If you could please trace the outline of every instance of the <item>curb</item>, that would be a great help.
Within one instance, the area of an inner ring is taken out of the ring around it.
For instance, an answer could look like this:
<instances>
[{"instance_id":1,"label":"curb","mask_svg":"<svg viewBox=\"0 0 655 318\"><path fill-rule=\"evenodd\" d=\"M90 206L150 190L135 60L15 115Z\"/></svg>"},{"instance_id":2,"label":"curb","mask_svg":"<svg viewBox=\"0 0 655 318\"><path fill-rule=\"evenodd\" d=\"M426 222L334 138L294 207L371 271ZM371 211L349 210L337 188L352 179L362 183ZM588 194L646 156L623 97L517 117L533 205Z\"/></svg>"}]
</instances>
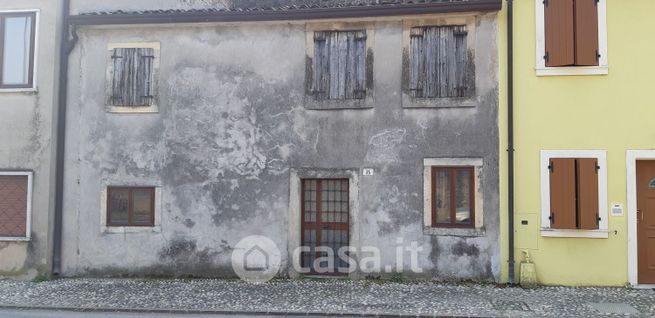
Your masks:
<instances>
[{"instance_id":1,"label":"curb","mask_svg":"<svg viewBox=\"0 0 655 318\"><path fill-rule=\"evenodd\" d=\"M271 316L315 317L366 317L389 318L459 318L468 317L483 318L492 316L460 315L432 315L416 314L418 315L404 314L370 313L362 313L346 312L342 313L328 312L312 312L289 311L285 312L281 311L247 311L225 310L169 309L124 308L79 307L34 306L8 305L0 305L0 309L23 310L34 310L67 311L71 312L124 313L181 314L203 314L232 315Z\"/></svg>"}]
</instances>

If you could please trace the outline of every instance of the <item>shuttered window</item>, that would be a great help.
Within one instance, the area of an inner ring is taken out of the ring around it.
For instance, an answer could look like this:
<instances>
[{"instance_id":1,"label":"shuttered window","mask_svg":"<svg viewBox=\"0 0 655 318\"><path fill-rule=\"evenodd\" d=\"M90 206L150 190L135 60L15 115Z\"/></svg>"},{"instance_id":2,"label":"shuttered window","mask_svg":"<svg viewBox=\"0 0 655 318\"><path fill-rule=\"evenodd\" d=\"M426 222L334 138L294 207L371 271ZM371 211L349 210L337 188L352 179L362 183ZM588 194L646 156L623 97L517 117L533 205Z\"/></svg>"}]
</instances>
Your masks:
<instances>
[{"instance_id":1,"label":"shuttered window","mask_svg":"<svg viewBox=\"0 0 655 318\"><path fill-rule=\"evenodd\" d=\"M471 91L467 84L468 65L467 42L467 28L463 25L456 26L445 26L413 27L410 32L410 51L409 84L410 93L411 97L424 98L467 97Z\"/></svg>"},{"instance_id":2,"label":"shuttered window","mask_svg":"<svg viewBox=\"0 0 655 318\"><path fill-rule=\"evenodd\" d=\"M110 101L111 105L120 106L149 106L153 104L154 97L152 92L153 84L153 71L154 49L150 48L114 48L112 55L112 63L113 67L111 92Z\"/></svg>"},{"instance_id":3,"label":"shuttered window","mask_svg":"<svg viewBox=\"0 0 655 318\"><path fill-rule=\"evenodd\" d=\"M319 31L314 33L314 75L312 92L317 100L331 100L362 99L366 98L366 31Z\"/></svg>"},{"instance_id":4,"label":"shuttered window","mask_svg":"<svg viewBox=\"0 0 655 318\"><path fill-rule=\"evenodd\" d=\"M561 158L550 160L549 168L550 172L550 227L556 229L582 229L593 230L599 228L598 173L599 168L597 159L581 158Z\"/></svg>"},{"instance_id":5,"label":"shuttered window","mask_svg":"<svg viewBox=\"0 0 655 318\"><path fill-rule=\"evenodd\" d=\"M598 15L598 0L544 0L545 14L545 58L547 67L572 66L599 66Z\"/></svg>"}]
</instances>

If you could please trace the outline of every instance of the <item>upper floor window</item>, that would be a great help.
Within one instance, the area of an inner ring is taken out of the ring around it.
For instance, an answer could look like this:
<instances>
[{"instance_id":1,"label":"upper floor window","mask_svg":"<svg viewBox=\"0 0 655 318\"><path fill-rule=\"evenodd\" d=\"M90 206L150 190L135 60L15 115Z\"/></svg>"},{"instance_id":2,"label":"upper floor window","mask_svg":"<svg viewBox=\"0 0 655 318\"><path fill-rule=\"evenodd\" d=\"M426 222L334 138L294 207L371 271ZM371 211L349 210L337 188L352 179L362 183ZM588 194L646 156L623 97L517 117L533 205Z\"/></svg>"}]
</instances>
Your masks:
<instances>
[{"instance_id":1,"label":"upper floor window","mask_svg":"<svg viewBox=\"0 0 655 318\"><path fill-rule=\"evenodd\" d=\"M537 21L538 57L538 65L537 70L539 75L570 75L593 74L606 74L607 56L605 13L605 5L604 0L538 0L537 4L539 13Z\"/></svg>"},{"instance_id":2,"label":"upper floor window","mask_svg":"<svg viewBox=\"0 0 655 318\"><path fill-rule=\"evenodd\" d=\"M158 70L159 60L159 43L134 43L130 44L116 44L110 45L110 70L108 73L108 85L107 89L108 93L107 103L111 108L112 111L141 112L156 112L156 92L157 88L156 81L156 74Z\"/></svg>"},{"instance_id":3,"label":"upper floor window","mask_svg":"<svg viewBox=\"0 0 655 318\"><path fill-rule=\"evenodd\" d=\"M410 31L410 44L409 87L410 96L418 98L432 98L465 97L469 96L472 88L467 85L468 68L467 29L466 25L449 25L442 26L413 27Z\"/></svg>"},{"instance_id":4,"label":"upper floor window","mask_svg":"<svg viewBox=\"0 0 655 318\"><path fill-rule=\"evenodd\" d=\"M25 88L33 88L33 83L36 18L35 12L13 12L9 13L0 13L0 89Z\"/></svg>"},{"instance_id":5,"label":"upper floor window","mask_svg":"<svg viewBox=\"0 0 655 318\"><path fill-rule=\"evenodd\" d=\"M317 100L331 100L364 99L366 95L366 30L359 30L355 31L318 31L314 33L314 75L312 92Z\"/></svg>"}]
</instances>

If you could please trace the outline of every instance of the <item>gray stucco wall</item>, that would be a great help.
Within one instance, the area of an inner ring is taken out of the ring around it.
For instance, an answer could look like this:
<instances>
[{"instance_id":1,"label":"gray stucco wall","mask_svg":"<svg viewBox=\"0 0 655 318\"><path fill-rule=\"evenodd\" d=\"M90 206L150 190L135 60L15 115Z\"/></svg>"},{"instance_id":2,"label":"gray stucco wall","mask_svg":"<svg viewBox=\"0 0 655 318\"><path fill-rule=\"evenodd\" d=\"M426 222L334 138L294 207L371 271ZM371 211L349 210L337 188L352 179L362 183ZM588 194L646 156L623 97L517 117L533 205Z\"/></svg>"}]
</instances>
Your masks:
<instances>
[{"instance_id":1,"label":"gray stucco wall","mask_svg":"<svg viewBox=\"0 0 655 318\"><path fill-rule=\"evenodd\" d=\"M479 105L473 108L405 109L401 107L402 41L402 21L397 19L375 22L374 63L375 104L371 110L305 110L305 23L218 24L81 28L80 41L72 56L67 143L63 266L66 275L182 275L233 276L230 260L231 250L240 239L251 234L267 235L284 251L292 234L289 229L290 169L375 169L375 176L358 176L359 210L358 229L361 244L379 247L382 251L382 266L394 264L396 240L417 241L423 248L418 260L425 273L416 276L425 278L498 280L500 275L498 166L496 14L482 14L477 21L477 48L484 65L477 70ZM484 237L435 236L423 234L423 158L464 157L483 158ZM108 55L107 44L117 42L161 42L158 114L118 114L105 112L105 77ZM153 185L160 186L161 230L138 233L103 233L101 224L102 194L107 185ZM283 263L288 265L288 255L283 253Z\"/></svg>"},{"instance_id":2,"label":"gray stucco wall","mask_svg":"<svg viewBox=\"0 0 655 318\"><path fill-rule=\"evenodd\" d=\"M61 0L0 0L0 11L11 10L39 10L38 31L38 39L36 45L36 82L37 90L26 90L18 92L11 92L0 90L0 170L33 171L32 230L30 242L9 242L0 240L0 277L4 276L30 279L40 274L48 273L50 260L50 233L52 199L50 195L54 173L53 165L55 138L53 121L55 114L56 85L55 81L59 57L58 50L60 24Z\"/></svg>"}]
</instances>

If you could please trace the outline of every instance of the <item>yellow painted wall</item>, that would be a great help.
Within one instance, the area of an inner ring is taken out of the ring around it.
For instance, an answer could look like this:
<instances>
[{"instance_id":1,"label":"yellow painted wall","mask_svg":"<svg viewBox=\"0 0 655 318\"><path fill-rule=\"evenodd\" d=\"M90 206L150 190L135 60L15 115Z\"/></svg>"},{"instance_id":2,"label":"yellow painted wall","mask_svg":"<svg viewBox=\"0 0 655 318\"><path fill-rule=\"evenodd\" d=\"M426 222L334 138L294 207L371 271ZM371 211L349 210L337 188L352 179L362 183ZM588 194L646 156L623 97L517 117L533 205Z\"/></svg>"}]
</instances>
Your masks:
<instances>
[{"instance_id":1,"label":"yellow painted wall","mask_svg":"<svg viewBox=\"0 0 655 318\"><path fill-rule=\"evenodd\" d=\"M626 150L655 148L655 67L655 38L652 32L652 14L655 10L655 0L607 0L609 75L537 77L535 73L536 28L534 0L515 0L515 53L515 180L516 184L515 199L516 207L515 228L517 247L529 247L536 265L540 283L550 285L624 285L628 280L627 257L627 217L609 217L609 239L551 238L540 237L540 151L553 149L606 150L608 162L608 212L612 203L621 203L626 208ZM501 132L501 214L507 214L506 103L503 84L500 118ZM507 217L503 216L503 242L503 246L507 245ZM505 24L501 22L499 39L505 41ZM507 277L507 263L503 262L503 280ZM516 248L517 261L521 260L521 248ZM520 225L520 220L529 220L529 226Z\"/></svg>"}]
</instances>

